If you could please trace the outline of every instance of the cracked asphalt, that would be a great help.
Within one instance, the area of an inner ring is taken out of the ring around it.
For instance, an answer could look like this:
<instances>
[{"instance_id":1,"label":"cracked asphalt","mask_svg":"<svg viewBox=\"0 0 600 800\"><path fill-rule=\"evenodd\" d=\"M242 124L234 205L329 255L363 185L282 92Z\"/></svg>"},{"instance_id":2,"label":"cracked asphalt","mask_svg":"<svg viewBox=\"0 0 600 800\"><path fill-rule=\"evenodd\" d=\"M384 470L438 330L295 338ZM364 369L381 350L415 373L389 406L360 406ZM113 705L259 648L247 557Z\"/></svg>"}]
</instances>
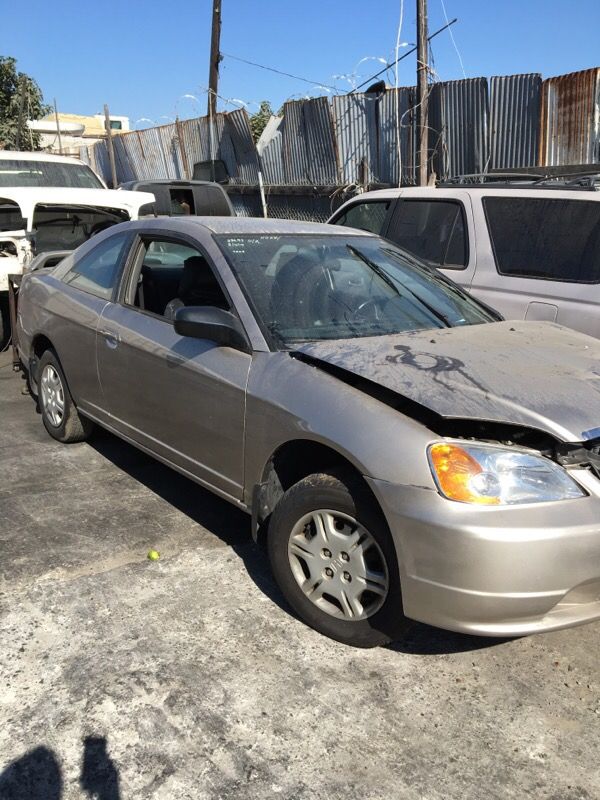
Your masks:
<instances>
[{"instance_id":1,"label":"cracked asphalt","mask_svg":"<svg viewBox=\"0 0 600 800\"><path fill-rule=\"evenodd\" d=\"M90 444L63 446L49 438L6 353L0 360L0 800L146 799L287 798L482 800L531 797L552 800L596 800L600 795L600 678L598 668L599 624L510 641L483 640L417 626L407 640L387 649L351 650L306 628L290 614L270 577L262 551L252 544L245 515L107 433L99 432ZM146 559L151 546L162 553L157 563Z\"/></svg>"}]
</instances>

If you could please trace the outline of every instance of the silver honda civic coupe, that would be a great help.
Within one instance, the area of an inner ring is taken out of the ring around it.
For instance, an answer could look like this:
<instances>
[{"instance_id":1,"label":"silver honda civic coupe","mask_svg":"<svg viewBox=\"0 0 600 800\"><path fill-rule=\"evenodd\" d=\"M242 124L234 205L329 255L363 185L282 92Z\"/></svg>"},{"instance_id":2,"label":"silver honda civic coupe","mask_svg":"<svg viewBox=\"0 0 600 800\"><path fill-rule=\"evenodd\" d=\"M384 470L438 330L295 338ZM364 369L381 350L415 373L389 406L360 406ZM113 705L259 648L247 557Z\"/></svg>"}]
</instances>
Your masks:
<instances>
[{"instance_id":1,"label":"silver honda civic coupe","mask_svg":"<svg viewBox=\"0 0 600 800\"><path fill-rule=\"evenodd\" d=\"M253 535L264 540L272 570L283 595L300 618L326 636L363 648L402 638L414 620L473 634L511 636L562 628L600 618L600 341L550 323L507 322L441 275L378 236L341 227L276 220L189 217L153 219L116 225L85 243L54 268L26 275L20 293L17 332L20 356L50 435L63 443L87 439L97 423L251 514Z\"/></svg>"}]
</instances>

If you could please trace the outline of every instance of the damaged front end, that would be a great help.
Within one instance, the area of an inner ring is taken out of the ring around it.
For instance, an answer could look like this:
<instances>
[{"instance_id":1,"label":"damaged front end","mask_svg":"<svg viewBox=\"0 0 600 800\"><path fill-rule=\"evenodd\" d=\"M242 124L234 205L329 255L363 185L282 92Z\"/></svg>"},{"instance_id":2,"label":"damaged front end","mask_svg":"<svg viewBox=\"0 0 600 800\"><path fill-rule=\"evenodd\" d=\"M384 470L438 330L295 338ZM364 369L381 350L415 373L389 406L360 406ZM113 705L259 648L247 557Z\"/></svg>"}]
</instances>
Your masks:
<instances>
[{"instance_id":1,"label":"damaged front end","mask_svg":"<svg viewBox=\"0 0 600 800\"><path fill-rule=\"evenodd\" d=\"M435 434L446 440L462 441L467 445L484 444L534 452L567 470L582 469L590 471L596 478L600 478L600 429L595 429L587 434L594 437L575 443L565 442L549 431L518 423L463 417L457 416L449 416L439 413L429 406L355 372L300 351L289 353L293 358L318 369L422 424Z\"/></svg>"},{"instance_id":2,"label":"damaged front end","mask_svg":"<svg viewBox=\"0 0 600 800\"><path fill-rule=\"evenodd\" d=\"M579 444L560 443L556 445L554 457L559 464L567 468L580 468L590 470L596 477L600 479L600 435L599 437Z\"/></svg>"}]
</instances>

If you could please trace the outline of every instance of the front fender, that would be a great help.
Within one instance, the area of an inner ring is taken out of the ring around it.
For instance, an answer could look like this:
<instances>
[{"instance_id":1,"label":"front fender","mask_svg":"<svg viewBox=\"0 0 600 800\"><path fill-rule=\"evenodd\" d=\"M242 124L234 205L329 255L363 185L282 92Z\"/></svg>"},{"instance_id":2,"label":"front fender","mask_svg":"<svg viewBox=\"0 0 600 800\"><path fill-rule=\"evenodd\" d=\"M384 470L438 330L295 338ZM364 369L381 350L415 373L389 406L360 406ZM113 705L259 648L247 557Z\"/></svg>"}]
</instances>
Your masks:
<instances>
[{"instance_id":1,"label":"front fender","mask_svg":"<svg viewBox=\"0 0 600 800\"><path fill-rule=\"evenodd\" d=\"M421 486L435 490L426 455L427 445L437 437L423 425L404 415L384 402L368 395L314 366L298 361L285 352L254 354L248 384L246 417L245 482L249 503L254 486L262 481L265 467L272 455L288 441L304 439L324 445L338 453L353 465L362 475L392 483Z\"/></svg>"}]
</instances>

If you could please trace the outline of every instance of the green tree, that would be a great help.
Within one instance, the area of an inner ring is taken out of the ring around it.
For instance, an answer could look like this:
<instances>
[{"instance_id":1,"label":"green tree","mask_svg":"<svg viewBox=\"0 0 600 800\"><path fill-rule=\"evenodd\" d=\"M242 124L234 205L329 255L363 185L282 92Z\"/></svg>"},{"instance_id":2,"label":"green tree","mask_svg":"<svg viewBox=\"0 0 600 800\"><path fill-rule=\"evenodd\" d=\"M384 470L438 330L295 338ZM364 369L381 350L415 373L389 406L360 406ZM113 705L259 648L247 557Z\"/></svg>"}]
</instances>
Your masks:
<instances>
[{"instance_id":1,"label":"green tree","mask_svg":"<svg viewBox=\"0 0 600 800\"><path fill-rule=\"evenodd\" d=\"M255 142L257 142L273 113L272 107L268 101L263 100L260 104L259 110L249 118L252 135Z\"/></svg>"},{"instance_id":2,"label":"green tree","mask_svg":"<svg viewBox=\"0 0 600 800\"><path fill-rule=\"evenodd\" d=\"M27 119L36 120L50 112L51 108L43 103L43 96L40 88L34 79L22 72L17 72L15 58L0 55L0 149L16 149L19 137L19 149L40 149L39 135L29 130L26 124ZM20 137L16 136L19 128Z\"/></svg>"}]
</instances>

